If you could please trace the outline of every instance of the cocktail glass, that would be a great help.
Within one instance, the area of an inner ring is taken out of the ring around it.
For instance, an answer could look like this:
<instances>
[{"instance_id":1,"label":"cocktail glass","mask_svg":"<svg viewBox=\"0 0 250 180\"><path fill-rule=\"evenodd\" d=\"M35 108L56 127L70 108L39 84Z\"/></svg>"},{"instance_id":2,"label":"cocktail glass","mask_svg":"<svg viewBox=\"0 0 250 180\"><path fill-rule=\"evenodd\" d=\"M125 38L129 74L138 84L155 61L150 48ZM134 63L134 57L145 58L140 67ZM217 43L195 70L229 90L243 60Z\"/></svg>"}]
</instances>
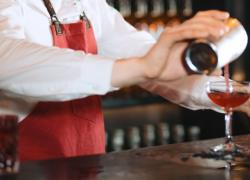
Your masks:
<instances>
[{"instance_id":1,"label":"cocktail glass","mask_svg":"<svg viewBox=\"0 0 250 180\"><path fill-rule=\"evenodd\" d=\"M211 100L214 103L222 108L222 109L225 113L225 140L224 144L221 144L211 148L211 149L216 155L216 157L221 156L221 159L231 159L238 154L240 154L244 153L245 148L234 143L232 135L232 116L234 108L235 108L245 103L249 99L250 95L250 84L249 82L245 82L227 81L222 80L220 81L211 81L207 83L206 87L206 91L208 96Z\"/></svg>"}]
</instances>

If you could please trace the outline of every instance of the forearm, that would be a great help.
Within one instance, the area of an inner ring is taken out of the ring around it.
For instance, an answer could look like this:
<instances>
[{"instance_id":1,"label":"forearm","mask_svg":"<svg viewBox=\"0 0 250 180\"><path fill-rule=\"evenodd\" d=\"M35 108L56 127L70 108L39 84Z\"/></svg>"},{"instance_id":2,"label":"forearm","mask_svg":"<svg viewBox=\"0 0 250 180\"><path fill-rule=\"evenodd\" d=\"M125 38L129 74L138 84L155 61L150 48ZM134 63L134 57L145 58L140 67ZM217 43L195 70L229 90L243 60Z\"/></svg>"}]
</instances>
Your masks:
<instances>
[{"instance_id":1,"label":"forearm","mask_svg":"<svg viewBox=\"0 0 250 180\"><path fill-rule=\"evenodd\" d=\"M0 87L1 91L9 96L17 96L26 99L34 99L38 101L57 101L66 100L84 97L91 95L104 94L112 90L111 83L111 76L113 63L113 59L88 54L84 54L84 52L75 52L71 50L47 47L43 46L23 40L13 39L4 36L0 36L1 45L0 46L1 61L0 72Z\"/></svg>"},{"instance_id":2,"label":"forearm","mask_svg":"<svg viewBox=\"0 0 250 180\"><path fill-rule=\"evenodd\" d=\"M147 79L144 73L143 64L140 58L131 58L127 59L121 59L116 61L113 66L111 85L114 87L121 87L133 85L140 83L145 82Z\"/></svg>"},{"instance_id":3,"label":"forearm","mask_svg":"<svg viewBox=\"0 0 250 180\"><path fill-rule=\"evenodd\" d=\"M223 77L213 76L191 75L178 80L167 82L161 82L153 81L141 84L141 87L151 92L159 95L172 102L182 106L193 110L206 109L211 109L216 111L220 111L220 109L209 100L205 90L206 83L210 80L215 79L220 79Z\"/></svg>"}]
</instances>

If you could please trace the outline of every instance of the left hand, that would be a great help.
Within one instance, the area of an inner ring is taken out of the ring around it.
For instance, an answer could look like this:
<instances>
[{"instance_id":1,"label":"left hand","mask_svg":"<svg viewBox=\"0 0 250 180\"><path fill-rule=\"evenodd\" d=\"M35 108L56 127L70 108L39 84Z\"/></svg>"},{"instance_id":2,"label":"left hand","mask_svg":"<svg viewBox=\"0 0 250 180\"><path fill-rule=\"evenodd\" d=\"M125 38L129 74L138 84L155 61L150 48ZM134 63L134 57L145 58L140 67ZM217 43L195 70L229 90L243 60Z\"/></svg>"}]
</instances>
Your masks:
<instances>
[{"instance_id":1,"label":"left hand","mask_svg":"<svg viewBox=\"0 0 250 180\"><path fill-rule=\"evenodd\" d=\"M169 61L166 62L165 67L161 73L158 79L156 80L162 81L175 80L177 76L178 77L182 77L183 73L184 72L186 71L185 67L181 64L178 65L177 61L178 62L182 62L182 59L183 53L185 50L188 44L185 42L179 42L175 44L174 43L173 47L172 47L168 57Z\"/></svg>"},{"instance_id":2,"label":"left hand","mask_svg":"<svg viewBox=\"0 0 250 180\"><path fill-rule=\"evenodd\" d=\"M242 112L247 114L249 118L250 116L250 98L247 102L240 106L234 109L236 111Z\"/></svg>"}]
</instances>

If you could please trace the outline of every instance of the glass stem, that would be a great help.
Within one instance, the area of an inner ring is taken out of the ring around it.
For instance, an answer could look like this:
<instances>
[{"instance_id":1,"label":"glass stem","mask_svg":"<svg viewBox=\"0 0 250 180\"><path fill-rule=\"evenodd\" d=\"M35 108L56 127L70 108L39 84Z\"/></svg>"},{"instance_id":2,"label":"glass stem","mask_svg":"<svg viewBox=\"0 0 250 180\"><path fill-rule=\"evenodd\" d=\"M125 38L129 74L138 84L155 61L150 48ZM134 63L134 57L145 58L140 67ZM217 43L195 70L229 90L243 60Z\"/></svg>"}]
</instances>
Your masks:
<instances>
[{"instance_id":1,"label":"glass stem","mask_svg":"<svg viewBox=\"0 0 250 180\"><path fill-rule=\"evenodd\" d=\"M232 139L232 111L230 110L226 112L225 117L225 133L226 137L225 142L227 144L231 144L233 142Z\"/></svg>"}]
</instances>

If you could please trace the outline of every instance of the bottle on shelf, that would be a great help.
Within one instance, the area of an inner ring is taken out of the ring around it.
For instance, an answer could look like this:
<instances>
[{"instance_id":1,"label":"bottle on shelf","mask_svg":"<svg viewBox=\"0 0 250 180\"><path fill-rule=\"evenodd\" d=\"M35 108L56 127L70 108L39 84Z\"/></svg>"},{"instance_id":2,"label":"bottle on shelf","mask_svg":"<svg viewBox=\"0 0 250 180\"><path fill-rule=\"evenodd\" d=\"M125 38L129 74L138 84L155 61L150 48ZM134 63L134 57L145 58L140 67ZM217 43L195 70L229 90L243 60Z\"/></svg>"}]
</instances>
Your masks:
<instances>
[{"instance_id":1,"label":"bottle on shelf","mask_svg":"<svg viewBox=\"0 0 250 180\"><path fill-rule=\"evenodd\" d=\"M107 0L107 2L110 6L115 7L115 0Z\"/></svg>"},{"instance_id":2,"label":"bottle on shelf","mask_svg":"<svg viewBox=\"0 0 250 180\"><path fill-rule=\"evenodd\" d=\"M128 127L127 132L126 130L125 140L126 138L125 148L128 149L135 149L140 147L141 141L140 135L140 131L138 127L132 126L133 127Z\"/></svg>"},{"instance_id":3,"label":"bottle on shelf","mask_svg":"<svg viewBox=\"0 0 250 180\"><path fill-rule=\"evenodd\" d=\"M114 151L121 151L124 147L124 140L125 134L123 129L116 129L112 132L111 139L111 150Z\"/></svg>"},{"instance_id":4,"label":"bottle on shelf","mask_svg":"<svg viewBox=\"0 0 250 180\"><path fill-rule=\"evenodd\" d=\"M193 14L193 4L192 0L182 0L182 1L181 16L180 14L182 21L190 18Z\"/></svg>"},{"instance_id":5,"label":"bottle on shelf","mask_svg":"<svg viewBox=\"0 0 250 180\"><path fill-rule=\"evenodd\" d=\"M149 30L150 34L156 39L158 39L161 33L164 31L165 27L164 21L165 19L165 13L164 1L162 0L156 0L152 1L149 1L149 18L148 16Z\"/></svg>"},{"instance_id":6,"label":"bottle on shelf","mask_svg":"<svg viewBox=\"0 0 250 180\"><path fill-rule=\"evenodd\" d=\"M166 12L167 18L165 20L165 25L171 27L175 26L181 23L181 19L178 14L178 10L177 1L175 0L165 0L166 2Z\"/></svg>"},{"instance_id":7,"label":"bottle on shelf","mask_svg":"<svg viewBox=\"0 0 250 180\"><path fill-rule=\"evenodd\" d=\"M127 21L130 23L132 23L131 19L132 13L132 7L131 0L117 0L117 5L116 3L117 8L122 15L126 20Z\"/></svg>"},{"instance_id":8,"label":"bottle on shelf","mask_svg":"<svg viewBox=\"0 0 250 180\"><path fill-rule=\"evenodd\" d=\"M132 3L133 11L132 15L134 19L133 25L137 28L137 29L142 30L148 31L148 11L149 9L147 0L133 0L133 5Z\"/></svg>"},{"instance_id":9,"label":"bottle on shelf","mask_svg":"<svg viewBox=\"0 0 250 180\"><path fill-rule=\"evenodd\" d=\"M155 143L155 129L154 125L150 124L144 124L141 129L141 137L142 147L153 146Z\"/></svg>"},{"instance_id":10,"label":"bottle on shelf","mask_svg":"<svg viewBox=\"0 0 250 180\"><path fill-rule=\"evenodd\" d=\"M168 144L170 139L170 134L169 125L167 123L161 122L162 123L157 123L156 126L156 143L157 145L161 145Z\"/></svg>"},{"instance_id":11,"label":"bottle on shelf","mask_svg":"<svg viewBox=\"0 0 250 180\"><path fill-rule=\"evenodd\" d=\"M243 65L242 61L236 61L238 62L234 63L233 70L232 79L236 81L245 81L247 77L246 78L246 73L244 69L244 63Z\"/></svg>"},{"instance_id":12,"label":"bottle on shelf","mask_svg":"<svg viewBox=\"0 0 250 180\"><path fill-rule=\"evenodd\" d=\"M172 138L174 142L174 143L178 143L183 142L185 137L185 133L184 126L180 124L177 124L173 126L172 129Z\"/></svg>"}]
</instances>

